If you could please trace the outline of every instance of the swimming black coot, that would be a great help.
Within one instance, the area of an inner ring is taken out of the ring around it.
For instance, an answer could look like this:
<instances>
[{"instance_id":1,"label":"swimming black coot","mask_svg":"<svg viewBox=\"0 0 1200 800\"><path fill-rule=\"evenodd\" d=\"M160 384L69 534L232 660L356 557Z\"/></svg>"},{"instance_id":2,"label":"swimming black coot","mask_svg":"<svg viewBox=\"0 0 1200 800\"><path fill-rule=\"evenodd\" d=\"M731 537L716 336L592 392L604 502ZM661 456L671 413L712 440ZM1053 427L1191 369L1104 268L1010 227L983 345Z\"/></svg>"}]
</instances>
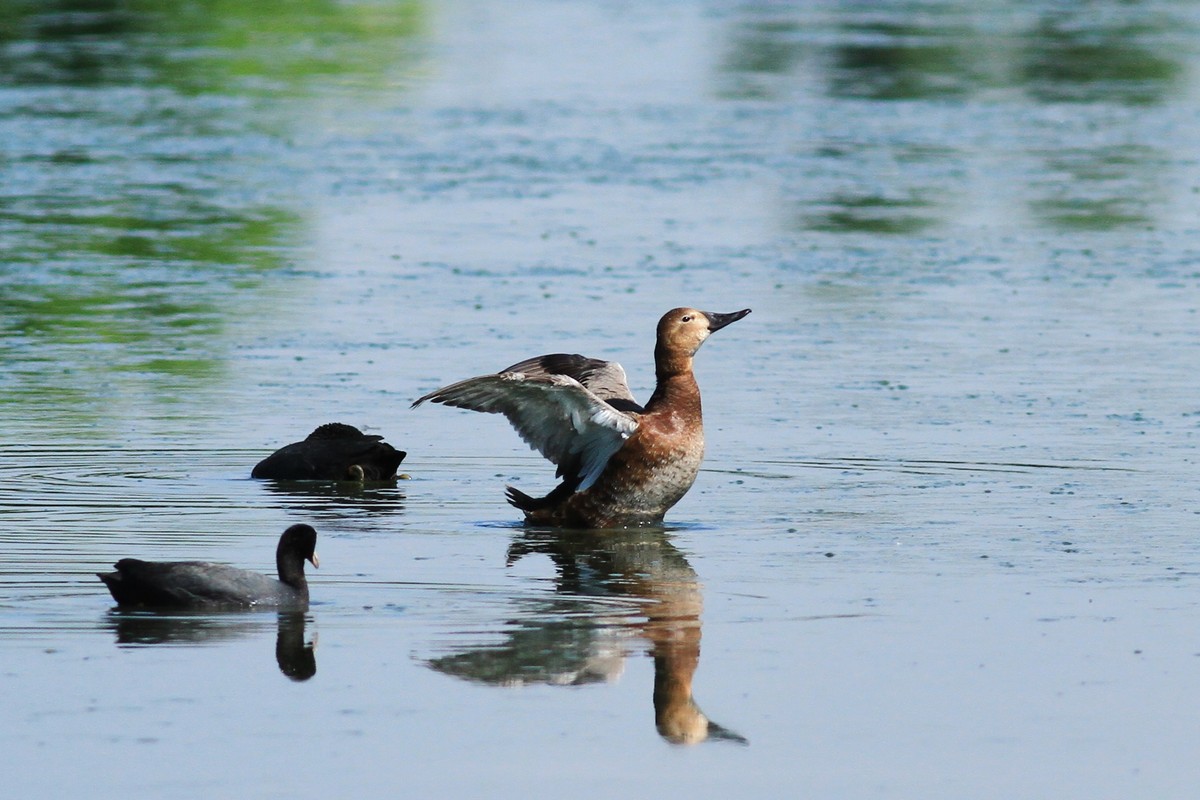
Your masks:
<instances>
[{"instance_id":1,"label":"swimming black coot","mask_svg":"<svg viewBox=\"0 0 1200 800\"><path fill-rule=\"evenodd\" d=\"M389 480L396 477L396 470L407 454L382 441L384 436L365 434L353 426L341 423L329 423L317 427L305 440L284 446L258 463L252 470L251 477L281 480L332 480L371 481Z\"/></svg>"},{"instance_id":2,"label":"swimming black coot","mask_svg":"<svg viewBox=\"0 0 1200 800\"><path fill-rule=\"evenodd\" d=\"M304 571L304 560L310 561L315 568L319 563L315 548L317 532L307 524L296 524L286 529L280 538L276 553L278 580L259 573L212 562L154 562L128 558L118 561L113 572L98 574L120 607L204 608L209 607L266 607L292 609L306 609L309 599L309 590Z\"/></svg>"}]
</instances>

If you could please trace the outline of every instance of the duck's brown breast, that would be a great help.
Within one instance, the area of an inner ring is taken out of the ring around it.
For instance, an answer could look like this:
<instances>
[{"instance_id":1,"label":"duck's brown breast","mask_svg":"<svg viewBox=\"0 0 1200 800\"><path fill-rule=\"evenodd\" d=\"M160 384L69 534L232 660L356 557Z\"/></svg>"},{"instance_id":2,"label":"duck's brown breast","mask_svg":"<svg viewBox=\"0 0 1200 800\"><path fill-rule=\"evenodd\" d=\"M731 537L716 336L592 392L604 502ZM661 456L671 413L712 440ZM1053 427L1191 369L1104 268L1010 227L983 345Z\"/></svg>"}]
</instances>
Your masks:
<instances>
[{"instance_id":1,"label":"duck's brown breast","mask_svg":"<svg viewBox=\"0 0 1200 800\"><path fill-rule=\"evenodd\" d=\"M631 491L639 493L645 502L666 509L675 504L694 483L704 455L704 440L702 424L698 416L662 413L643 416L641 428L619 455L625 457L627 465L625 471L613 477L619 481L623 476L631 485Z\"/></svg>"},{"instance_id":2,"label":"duck's brown breast","mask_svg":"<svg viewBox=\"0 0 1200 800\"><path fill-rule=\"evenodd\" d=\"M698 420L687 420L673 414L648 414L641 417L639 428L610 460L597 482L588 490L571 495L562 505L545 516L531 514L531 520L586 527L614 527L635 524L650 524L660 522L668 510L680 500L695 481L704 453L703 429Z\"/></svg>"}]
</instances>

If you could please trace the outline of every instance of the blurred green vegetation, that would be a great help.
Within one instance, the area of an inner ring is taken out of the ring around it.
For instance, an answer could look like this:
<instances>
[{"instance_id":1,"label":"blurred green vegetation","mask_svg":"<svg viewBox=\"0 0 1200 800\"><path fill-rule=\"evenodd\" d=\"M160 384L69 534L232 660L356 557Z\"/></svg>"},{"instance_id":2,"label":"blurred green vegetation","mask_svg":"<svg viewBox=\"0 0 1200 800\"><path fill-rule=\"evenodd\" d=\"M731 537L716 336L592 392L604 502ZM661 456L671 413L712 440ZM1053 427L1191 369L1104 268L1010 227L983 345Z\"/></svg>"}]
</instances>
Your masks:
<instances>
[{"instance_id":1,"label":"blurred green vegetation","mask_svg":"<svg viewBox=\"0 0 1200 800\"><path fill-rule=\"evenodd\" d=\"M0 332L0 381L8 403L49 400L85 407L113 390L108 382L154 377L164 385L212 381L222 376L228 319L247 304L246 293L270 292L267 276L292 262L306 243L306 211L292 134L308 125L312 102L333 86L340 92L391 88L415 63L424 16L420 2L345 2L306 0L153 2L149 0L0 0Z\"/></svg>"},{"instance_id":2,"label":"blurred green vegetation","mask_svg":"<svg viewBox=\"0 0 1200 800\"><path fill-rule=\"evenodd\" d=\"M807 214L801 222L806 229L830 232L858 232L882 234L915 234L926 230L937 223L934 204L918 198L894 199L872 196L849 195L828 198L828 210Z\"/></svg>"},{"instance_id":3,"label":"blurred green vegetation","mask_svg":"<svg viewBox=\"0 0 1200 800\"><path fill-rule=\"evenodd\" d=\"M1154 218L1147 212L1148 201L1164 193L1153 178L1166 168L1168 158L1149 146L1107 145L1088 148L1063 148L1041 154L1048 176L1043 197L1030 202L1035 217L1061 229L1079 231L1100 231L1134 227L1152 227Z\"/></svg>"},{"instance_id":4,"label":"blurred green vegetation","mask_svg":"<svg viewBox=\"0 0 1200 800\"><path fill-rule=\"evenodd\" d=\"M1078 10L1045 15L1036 29L1023 38L1019 72L1016 78L1040 102L1109 102L1132 106L1161 104L1178 88L1184 69L1177 52L1157 46L1155 41L1171 31L1165 19L1122 19L1107 25L1081 24L1080 15L1095 4L1082 3Z\"/></svg>"},{"instance_id":5,"label":"blurred green vegetation","mask_svg":"<svg viewBox=\"0 0 1200 800\"><path fill-rule=\"evenodd\" d=\"M0 48L0 83L79 85L118 83L167 86L179 91L277 94L282 91L302 92L314 90L314 79L337 77L368 84L383 81L399 64L414 57L411 43L423 28L423 7L415 0L340 3L335 0L266 0L250 3L227 0L193 0L183 3L162 3L151 0L0 0L0 44L23 43L21 48Z\"/></svg>"},{"instance_id":6,"label":"blurred green vegetation","mask_svg":"<svg viewBox=\"0 0 1200 800\"><path fill-rule=\"evenodd\" d=\"M1090 0L1069 4L1046 2L1010 5L898 0L882 3L836 3L822 15L802 5L748 5L730 27L716 91L724 99L785 101L815 89L834 101L852 102L973 104L1020 103L1140 107L1164 104L1185 90L1187 52L1177 45L1188 32L1164 7L1113 0ZM1099 142L1091 152L1028 154L1045 160L1047 172L1070 179L1036 186L1027 207L1041 224L1064 230L1107 230L1144 227L1154 222L1147 206L1161 177L1158 154L1117 152L1109 143ZM890 189L902 199L884 199L874 187L857 194L842 186L805 204L794 217L800 230L904 235L927 231L943 221L947 188L930 182L918 186L898 172ZM872 184L871 176L860 174L858 183ZM897 143L885 142L879 146L891 152ZM957 154L957 161L970 161L969 154ZM863 171L871 161L860 159Z\"/></svg>"}]
</instances>

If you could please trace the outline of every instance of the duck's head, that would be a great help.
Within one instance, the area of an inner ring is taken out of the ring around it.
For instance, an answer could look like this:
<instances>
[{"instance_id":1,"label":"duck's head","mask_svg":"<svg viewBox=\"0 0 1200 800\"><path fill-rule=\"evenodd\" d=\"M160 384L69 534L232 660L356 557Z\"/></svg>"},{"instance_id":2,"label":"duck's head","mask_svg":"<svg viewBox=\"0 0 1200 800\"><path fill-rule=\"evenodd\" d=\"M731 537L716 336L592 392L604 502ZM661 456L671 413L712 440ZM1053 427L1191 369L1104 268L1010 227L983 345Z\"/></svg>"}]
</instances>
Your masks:
<instances>
[{"instance_id":1,"label":"duck's head","mask_svg":"<svg viewBox=\"0 0 1200 800\"><path fill-rule=\"evenodd\" d=\"M752 311L748 309L727 313L704 312L693 308L682 307L670 310L660 319L657 330L657 343L659 348L665 348L668 352L680 354L689 357L693 356L710 334L748 315Z\"/></svg>"}]
</instances>

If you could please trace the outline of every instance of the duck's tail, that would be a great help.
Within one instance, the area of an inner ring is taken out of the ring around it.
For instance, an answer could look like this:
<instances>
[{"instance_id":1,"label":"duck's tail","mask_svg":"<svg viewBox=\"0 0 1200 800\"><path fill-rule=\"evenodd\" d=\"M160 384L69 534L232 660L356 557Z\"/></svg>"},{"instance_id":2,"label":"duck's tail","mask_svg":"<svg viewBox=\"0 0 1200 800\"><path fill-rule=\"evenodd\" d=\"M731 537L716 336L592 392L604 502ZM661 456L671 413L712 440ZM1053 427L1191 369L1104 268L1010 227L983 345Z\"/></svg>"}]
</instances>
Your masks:
<instances>
[{"instance_id":1,"label":"duck's tail","mask_svg":"<svg viewBox=\"0 0 1200 800\"><path fill-rule=\"evenodd\" d=\"M517 508L526 512L534 511L545 507L545 498L535 498L511 486L506 486L506 499L509 504Z\"/></svg>"},{"instance_id":2,"label":"duck's tail","mask_svg":"<svg viewBox=\"0 0 1200 800\"><path fill-rule=\"evenodd\" d=\"M547 495L540 498L533 497L521 491L510 485L506 487L506 499L513 506L527 513L535 512L553 508L557 506L573 493L578 481L564 481Z\"/></svg>"}]
</instances>

